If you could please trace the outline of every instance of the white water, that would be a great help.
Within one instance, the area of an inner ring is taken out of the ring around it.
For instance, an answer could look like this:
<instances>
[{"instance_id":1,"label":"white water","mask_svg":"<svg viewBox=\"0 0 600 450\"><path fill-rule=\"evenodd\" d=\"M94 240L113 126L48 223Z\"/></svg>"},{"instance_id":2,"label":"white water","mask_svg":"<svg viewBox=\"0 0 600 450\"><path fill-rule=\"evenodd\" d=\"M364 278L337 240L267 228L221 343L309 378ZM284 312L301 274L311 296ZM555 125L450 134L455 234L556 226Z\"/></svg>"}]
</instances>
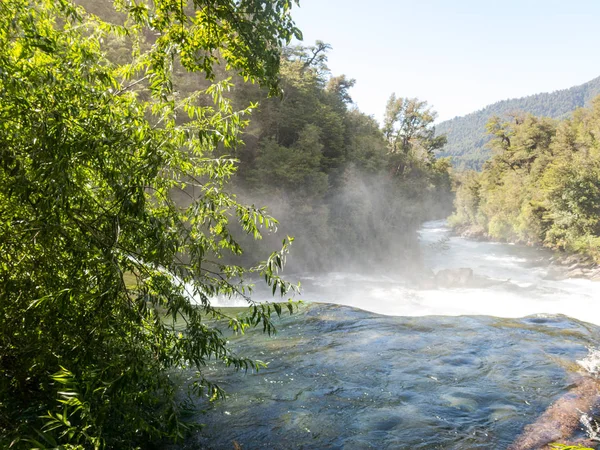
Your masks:
<instances>
[{"instance_id":1,"label":"white water","mask_svg":"<svg viewBox=\"0 0 600 450\"><path fill-rule=\"evenodd\" d=\"M584 369L591 374L596 376L600 376L600 350L595 348L589 348L589 353L585 358L581 360L577 360L577 363Z\"/></svg>"},{"instance_id":2,"label":"white water","mask_svg":"<svg viewBox=\"0 0 600 450\"><path fill-rule=\"evenodd\" d=\"M576 359L581 369L600 377L600 350L593 348L599 342L598 327L562 317L517 319L524 316L561 314L600 326L600 284L585 280L547 280L549 252L521 246L471 241L451 235L442 222L426 223L420 233L424 261L415 264L422 277L403 278L398 270L353 273L345 272L287 275L288 280L300 279L303 286L302 300L347 305L385 315L430 317L381 317L357 310L316 304L277 321L279 333L276 337L263 336L260 327L251 339L232 337L237 352L258 355L270 365L254 377L216 370L213 374L231 392L229 401L214 405L211 416L201 416L205 433L188 447L230 448L234 439L246 448L396 448L495 449L506 448L554 402L573 392L572 364ZM427 279L427 271L469 266L480 280L485 278L491 288L417 289L419 279ZM590 437L599 437L600 431L593 418L585 411L581 413L581 428ZM245 305L242 299L219 299L221 306ZM255 300L272 300L266 292L256 292ZM438 316L483 315L509 318L477 317L440 317Z\"/></svg>"},{"instance_id":3,"label":"white water","mask_svg":"<svg viewBox=\"0 0 600 450\"><path fill-rule=\"evenodd\" d=\"M435 289L418 289L407 280L392 272L373 274L339 272L296 276L303 286L302 300L346 305L381 314L399 316L443 315L448 316L471 315L484 315L509 318L517 318L532 315L552 315L561 314L600 326L600 283L582 279L569 279L558 281L546 279L549 270L548 259L551 254L545 250L516 245L474 241L451 235L443 221L427 222L419 232L423 253L423 264L432 271L465 267L471 268L475 275L497 281L497 285L485 288ZM220 301L221 306L239 306L245 303L241 300Z\"/></svg>"}]
</instances>

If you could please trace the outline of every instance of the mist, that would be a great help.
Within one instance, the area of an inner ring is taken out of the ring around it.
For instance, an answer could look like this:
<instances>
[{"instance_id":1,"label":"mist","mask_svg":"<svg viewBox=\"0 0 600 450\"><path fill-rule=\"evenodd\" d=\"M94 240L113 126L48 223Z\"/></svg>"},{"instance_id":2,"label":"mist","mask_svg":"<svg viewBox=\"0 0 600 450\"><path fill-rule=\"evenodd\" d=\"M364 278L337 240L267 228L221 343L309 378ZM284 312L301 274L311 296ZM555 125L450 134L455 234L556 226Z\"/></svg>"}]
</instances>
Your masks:
<instances>
[{"instance_id":1,"label":"mist","mask_svg":"<svg viewBox=\"0 0 600 450\"><path fill-rule=\"evenodd\" d=\"M362 273L384 273L391 276L406 275L422 267L422 257L418 243L418 230L424 221L444 218L450 213L452 205L451 193L432 190L417 191L399 188L397 180L384 174L375 175L362 173L354 167L348 167L338 179L335 186L330 186L325 197L307 198L284 189L277 189L267 195L253 193L242 185L236 186L236 194L242 202L259 207L266 206L269 213L279 221L277 233L266 233L261 241L254 241L244 238L244 246L252 257L277 249L284 237L291 236L295 239L288 257L285 273L321 273L347 271Z\"/></svg>"}]
</instances>

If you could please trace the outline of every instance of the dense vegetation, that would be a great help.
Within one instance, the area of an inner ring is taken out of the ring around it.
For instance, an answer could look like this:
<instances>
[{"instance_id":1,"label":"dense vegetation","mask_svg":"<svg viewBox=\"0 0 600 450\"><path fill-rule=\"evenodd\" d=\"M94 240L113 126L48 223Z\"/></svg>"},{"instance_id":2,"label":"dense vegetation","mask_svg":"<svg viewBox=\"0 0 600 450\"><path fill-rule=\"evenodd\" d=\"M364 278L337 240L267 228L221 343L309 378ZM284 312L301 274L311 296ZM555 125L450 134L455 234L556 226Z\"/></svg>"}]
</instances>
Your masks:
<instances>
[{"instance_id":1,"label":"dense vegetation","mask_svg":"<svg viewBox=\"0 0 600 450\"><path fill-rule=\"evenodd\" d=\"M452 201L448 159L435 159L434 152L445 142L444 137L435 137L433 124L436 115L425 102L417 99L396 99L396 111L387 111L387 122L380 131L377 121L354 108L349 92L355 81L343 75L333 76L327 66L329 44L318 41L313 45L284 48L280 71L281 96L269 97L269 89L248 83L221 64L213 68L216 78L231 83L228 89L236 110L253 103L251 122L240 136L243 145L232 148L218 148L222 157L235 157L240 163L229 187L245 203L268 207L271 214L279 220L277 235L265 235L261 241L246 240L243 233L235 233L247 250L242 258L249 264L255 256L280 243L280 234L296 237L294 249L288 260L290 270L347 268L352 265L361 270L394 263L399 269L417 256L416 230L425 219L446 217L451 211ZM206 80L175 65L174 72L182 95L209 87ZM90 10L116 23L123 19L103 1L75 0ZM124 52L123 43L112 41L106 46L111 58L120 58ZM402 148L393 142L393 127L403 138ZM184 202L188 193L174 196L178 202Z\"/></svg>"},{"instance_id":2,"label":"dense vegetation","mask_svg":"<svg viewBox=\"0 0 600 450\"><path fill-rule=\"evenodd\" d=\"M286 0L265 2L220 0L203 2L201 12L190 18L185 2L119 3L126 26L115 26L89 16L66 0L13 0L0 4L0 321L0 448L148 448L149 442L182 436L188 426L181 420L185 408L173 377L182 366L197 371L191 389L214 398L221 392L202 376L202 367L213 358L235 368L254 367L257 363L231 353L221 332L211 326L210 319L222 317L209 303L212 295L248 295L244 277L250 271L262 276L273 289L284 294L291 288L278 277L284 254L274 252L265 263L247 269L223 262L224 255L232 259L242 251L230 232L231 222L255 237L274 223L264 212L240 203L222 188L235 169L233 160L214 157L216 145L231 146L237 141L247 111L236 112L223 94L228 86L224 81L189 96L183 96L173 76L173 65L211 79L217 58L241 75L277 92L281 47L298 33L289 15L290 3ZM281 311L281 305L254 305L248 317L229 320L230 327L237 331L259 323L268 331L272 330L271 310ZM106 58L101 45L121 41L132 53L119 64ZM172 193L196 191L186 204L174 202Z\"/></svg>"},{"instance_id":3,"label":"dense vegetation","mask_svg":"<svg viewBox=\"0 0 600 450\"><path fill-rule=\"evenodd\" d=\"M457 193L455 214L451 218L452 225L470 228L473 232L485 234L495 239L540 244L553 248L583 253L600 263L600 97L594 99L591 108L576 110L571 117L560 121L528 115L514 117L510 122L504 122L496 117L491 119L487 126L495 156L485 164L482 173L470 172L464 173Z\"/></svg>"},{"instance_id":4,"label":"dense vegetation","mask_svg":"<svg viewBox=\"0 0 600 450\"><path fill-rule=\"evenodd\" d=\"M437 127L437 132L447 136L448 142L439 156L451 156L454 167L468 168L480 170L486 160L490 157L491 152L487 144L490 138L486 134L486 123L492 116L507 117L512 114L528 113L534 115L560 119L564 118L576 109L590 104L591 100L600 94L600 76L582 85L549 93L542 93L521 98L501 101L488 106L481 110L467 115L442 122Z\"/></svg>"},{"instance_id":5,"label":"dense vegetation","mask_svg":"<svg viewBox=\"0 0 600 450\"><path fill-rule=\"evenodd\" d=\"M263 98L243 138L245 144L234 153L241 161L238 173L234 180L235 189L240 197L259 206L268 205L270 210L280 221L280 232L294 236L297 240L288 262L292 269L329 270L353 265L360 270L375 270L379 265L394 263L399 269L415 256L417 245L416 230L424 220L449 214L452 202L448 160L434 158L433 151L444 142L433 136L433 122L435 115L424 102L413 99L390 99L383 132L373 119L354 108L348 92L354 81L344 76L332 76L326 66L327 46L319 41L313 46L288 48L282 62L281 73L282 98L268 98L255 87L246 85L234 90L236 99Z\"/></svg>"},{"instance_id":6,"label":"dense vegetation","mask_svg":"<svg viewBox=\"0 0 600 450\"><path fill-rule=\"evenodd\" d=\"M273 291L286 295L292 287L279 277L289 242L262 263L255 262L264 249L251 241L265 236L270 244L277 222L258 206L268 205L284 219L279 231L295 233L302 244L296 260L315 269L360 257L359 263L398 258L419 222L449 208L449 162L432 156L443 140L433 136L433 113L419 100L390 98L383 132L373 119L352 108L348 90L354 82L343 76L333 78L325 67L327 44L283 49L298 32L290 17L288 0L116 2L120 13L114 13L105 2L80 1L109 21L89 15L66 0L17 0L0 4L0 152L0 318L0 448L128 448L183 437L189 425L182 420L187 405L178 391L177 373L183 367L197 372L191 390L213 400L222 392L203 376L202 367L212 358L238 369L258 366L255 361L232 354L214 318L238 332L256 324L272 331L271 312L281 312L281 304L254 304L247 277L261 277ZM227 318L209 302L216 295L245 297L251 306L244 318ZM262 99L251 126L247 123L249 101Z\"/></svg>"}]
</instances>

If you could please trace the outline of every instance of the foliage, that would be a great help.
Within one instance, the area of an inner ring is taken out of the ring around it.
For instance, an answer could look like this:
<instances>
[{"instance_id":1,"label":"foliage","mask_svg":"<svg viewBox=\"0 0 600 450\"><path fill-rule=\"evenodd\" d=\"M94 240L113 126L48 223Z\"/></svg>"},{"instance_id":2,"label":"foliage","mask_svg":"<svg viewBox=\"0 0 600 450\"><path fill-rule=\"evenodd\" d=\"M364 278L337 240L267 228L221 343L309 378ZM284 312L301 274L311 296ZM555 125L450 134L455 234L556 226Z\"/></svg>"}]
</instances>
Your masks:
<instances>
[{"instance_id":1,"label":"foliage","mask_svg":"<svg viewBox=\"0 0 600 450\"><path fill-rule=\"evenodd\" d=\"M434 151L442 147L446 141L445 136L435 137L435 128L433 124L437 114L427 106L427 102L412 98L397 98L393 93L387 102L383 126L383 131L392 153L422 152L426 158L434 159Z\"/></svg>"},{"instance_id":2,"label":"foliage","mask_svg":"<svg viewBox=\"0 0 600 450\"><path fill-rule=\"evenodd\" d=\"M482 174L471 172L464 174L457 192L456 211L451 220L454 225L474 227L494 238L545 245L553 248L584 253L600 262L600 97L594 100L591 108L577 110L571 118L558 122L551 119L528 116L516 116L510 121L503 122L498 118L492 118L488 124L488 130L492 136L491 145L496 155L485 165Z\"/></svg>"},{"instance_id":3,"label":"foliage","mask_svg":"<svg viewBox=\"0 0 600 450\"><path fill-rule=\"evenodd\" d=\"M254 86L238 86L235 91L240 104L248 98L263 96L244 137L245 145L235 152L241 162L239 172L234 180L239 195L251 203L268 204L276 216L283 219L279 230L296 237L299 243L290 259L293 269L317 270L339 266L347 268L352 262L361 270L381 264L394 263L400 265L413 258L417 243L415 231L423 220L443 216L451 204L449 162L443 159L438 160L429 152L433 131L431 123L435 114L420 101L413 100L415 107L410 113L423 118L422 126L409 141L414 149L405 154L391 153L386 138L374 119L358 111L352 103L349 90L355 82L347 77L331 75L326 65L328 45L318 42L312 47L297 46L287 49L281 67L281 86L284 93L281 98L268 98ZM402 158L404 171L396 172L398 156Z\"/></svg>"},{"instance_id":4,"label":"foliage","mask_svg":"<svg viewBox=\"0 0 600 450\"><path fill-rule=\"evenodd\" d=\"M595 450L589 447L585 447L578 445L569 445L553 443L549 445L552 449L563 450Z\"/></svg>"},{"instance_id":5,"label":"foliage","mask_svg":"<svg viewBox=\"0 0 600 450\"><path fill-rule=\"evenodd\" d=\"M233 160L215 156L214 148L235 146L250 109L235 110L225 95L231 85L224 80L184 98L173 79L174 66L212 78L217 57L232 70L277 92L280 47L299 33L289 16L290 0L255 1L247 0L116 2L126 25L106 23L64 0L13 0L0 4L0 315L0 447L130 448L163 438L180 439L189 427L182 419L187 406L178 400L174 370L185 366L197 371L193 390L214 399L222 391L203 376L202 367L212 358L238 369L255 368L260 363L232 354L214 320L224 315L210 305L211 297L241 295L252 304L248 317L225 319L236 333L260 323L267 332L273 331L271 312L281 313L281 304L254 304L249 297L248 273L262 276L275 292L284 295L292 288L277 275L285 259L288 241L265 262L248 269L225 263L243 252L230 230L232 223L256 239L277 223L261 209L243 205L223 188L236 169ZM108 40L122 40L133 53L126 64L107 60L101 46Z\"/></svg>"},{"instance_id":6,"label":"foliage","mask_svg":"<svg viewBox=\"0 0 600 450\"><path fill-rule=\"evenodd\" d=\"M582 85L549 93L543 93L516 99L504 100L493 104L473 113L441 122L437 127L438 133L447 135L448 144L440 151L440 156L451 156L454 165L459 168L481 170L485 161L490 158L491 152L487 144L491 138L486 133L486 124L494 115L505 119L515 114L529 114L557 119L563 119L569 116L575 109L590 105L593 98L600 94L600 76Z\"/></svg>"}]
</instances>

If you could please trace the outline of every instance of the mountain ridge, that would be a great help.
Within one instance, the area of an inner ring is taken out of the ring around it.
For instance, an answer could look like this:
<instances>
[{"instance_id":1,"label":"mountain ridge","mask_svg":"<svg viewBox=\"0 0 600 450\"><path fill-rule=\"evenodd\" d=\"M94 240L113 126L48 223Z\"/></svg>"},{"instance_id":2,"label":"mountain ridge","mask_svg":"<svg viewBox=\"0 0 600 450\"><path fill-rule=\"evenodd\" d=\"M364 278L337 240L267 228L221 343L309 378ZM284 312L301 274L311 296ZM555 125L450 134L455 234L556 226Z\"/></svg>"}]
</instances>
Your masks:
<instances>
[{"instance_id":1,"label":"mountain ridge","mask_svg":"<svg viewBox=\"0 0 600 450\"><path fill-rule=\"evenodd\" d=\"M521 112L558 119L565 117L578 108L588 105L595 96L600 95L600 76L583 84L551 92L545 92L518 98L501 100L469 114L444 121L436 126L437 135L446 134L448 142L438 154L439 157L450 156L455 167L466 169L480 169L491 154L491 150L486 147L489 138L485 132L485 125L491 116L505 116L510 113Z\"/></svg>"}]
</instances>

